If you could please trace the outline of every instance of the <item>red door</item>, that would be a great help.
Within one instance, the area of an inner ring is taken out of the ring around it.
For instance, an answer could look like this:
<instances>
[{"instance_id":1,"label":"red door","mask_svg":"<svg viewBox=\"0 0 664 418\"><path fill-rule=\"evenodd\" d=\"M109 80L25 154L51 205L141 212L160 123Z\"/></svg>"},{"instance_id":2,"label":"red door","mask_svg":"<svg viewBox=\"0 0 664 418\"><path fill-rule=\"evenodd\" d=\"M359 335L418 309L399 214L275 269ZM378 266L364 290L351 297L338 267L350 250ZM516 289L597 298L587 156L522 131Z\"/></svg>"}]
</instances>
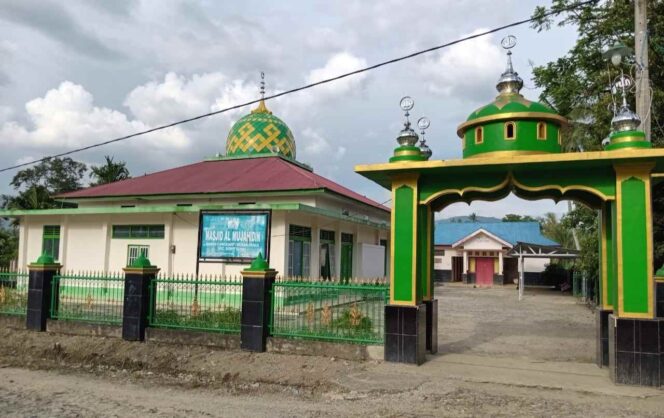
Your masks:
<instances>
[{"instance_id":1,"label":"red door","mask_svg":"<svg viewBox=\"0 0 664 418\"><path fill-rule=\"evenodd\" d=\"M494 262L493 258L485 257L480 258L476 258L476 284L480 286L493 286Z\"/></svg>"}]
</instances>

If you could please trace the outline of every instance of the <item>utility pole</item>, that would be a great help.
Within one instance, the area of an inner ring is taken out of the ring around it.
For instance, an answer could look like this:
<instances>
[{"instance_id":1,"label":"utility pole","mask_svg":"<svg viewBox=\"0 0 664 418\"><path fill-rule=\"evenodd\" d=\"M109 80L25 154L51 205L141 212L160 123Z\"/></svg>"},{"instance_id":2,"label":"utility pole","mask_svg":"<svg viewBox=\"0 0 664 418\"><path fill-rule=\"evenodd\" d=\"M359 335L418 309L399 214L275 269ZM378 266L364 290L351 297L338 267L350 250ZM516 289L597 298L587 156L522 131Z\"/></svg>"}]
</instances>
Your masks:
<instances>
[{"instance_id":1,"label":"utility pole","mask_svg":"<svg viewBox=\"0 0 664 418\"><path fill-rule=\"evenodd\" d=\"M647 0L635 0L635 55L638 67L636 73L636 113L641 117L641 128L645 132L647 140L651 141L651 117L650 110L651 100L648 53Z\"/></svg>"}]
</instances>

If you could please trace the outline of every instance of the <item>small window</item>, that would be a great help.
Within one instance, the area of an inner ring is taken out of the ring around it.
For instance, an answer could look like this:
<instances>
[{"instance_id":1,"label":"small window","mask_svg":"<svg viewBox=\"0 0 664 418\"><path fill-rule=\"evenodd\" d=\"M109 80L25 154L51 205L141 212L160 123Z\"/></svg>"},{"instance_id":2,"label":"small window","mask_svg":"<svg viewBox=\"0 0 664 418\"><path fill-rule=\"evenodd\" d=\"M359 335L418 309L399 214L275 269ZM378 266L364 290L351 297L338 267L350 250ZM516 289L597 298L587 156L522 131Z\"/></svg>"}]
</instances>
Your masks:
<instances>
[{"instance_id":1,"label":"small window","mask_svg":"<svg viewBox=\"0 0 664 418\"><path fill-rule=\"evenodd\" d=\"M289 225L289 243L288 266L288 273L290 277L309 277L310 273L311 238L311 228L309 227L294 225Z\"/></svg>"},{"instance_id":2,"label":"small window","mask_svg":"<svg viewBox=\"0 0 664 418\"><path fill-rule=\"evenodd\" d=\"M506 140L515 140L516 138L516 126L514 122L506 122L504 128L504 136Z\"/></svg>"},{"instance_id":3,"label":"small window","mask_svg":"<svg viewBox=\"0 0 664 418\"><path fill-rule=\"evenodd\" d=\"M538 122L537 127L537 139L540 140L546 140L547 138L547 133L546 124L543 122Z\"/></svg>"},{"instance_id":4,"label":"small window","mask_svg":"<svg viewBox=\"0 0 664 418\"><path fill-rule=\"evenodd\" d=\"M135 260L142 254L145 258L149 258L149 246L141 245L128 245L127 258L127 266L132 266Z\"/></svg>"},{"instance_id":5,"label":"small window","mask_svg":"<svg viewBox=\"0 0 664 418\"><path fill-rule=\"evenodd\" d=\"M44 225L43 230L42 253L51 256L56 262L59 258L60 232L60 225Z\"/></svg>"},{"instance_id":6,"label":"small window","mask_svg":"<svg viewBox=\"0 0 664 418\"><path fill-rule=\"evenodd\" d=\"M562 145L562 137L560 129L559 128L557 138L558 142L558 145Z\"/></svg>"},{"instance_id":7,"label":"small window","mask_svg":"<svg viewBox=\"0 0 664 418\"><path fill-rule=\"evenodd\" d=\"M145 239L164 239L164 225L113 225L112 232L112 237L115 239L126 239L130 238Z\"/></svg>"},{"instance_id":8,"label":"small window","mask_svg":"<svg viewBox=\"0 0 664 418\"><path fill-rule=\"evenodd\" d=\"M321 230L320 233L320 240L321 242L330 243L334 243L335 241L335 231Z\"/></svg>"},{"instance_id":9,"label":"small window","mask_svg":"<svg viewBox=\"0 0 664 418\"><path fill-rule=\"evenodd\" d=\"M477 127L475 130L475 144L482 144L483 142L483 127Z\"/></svg>"}]
</instances>

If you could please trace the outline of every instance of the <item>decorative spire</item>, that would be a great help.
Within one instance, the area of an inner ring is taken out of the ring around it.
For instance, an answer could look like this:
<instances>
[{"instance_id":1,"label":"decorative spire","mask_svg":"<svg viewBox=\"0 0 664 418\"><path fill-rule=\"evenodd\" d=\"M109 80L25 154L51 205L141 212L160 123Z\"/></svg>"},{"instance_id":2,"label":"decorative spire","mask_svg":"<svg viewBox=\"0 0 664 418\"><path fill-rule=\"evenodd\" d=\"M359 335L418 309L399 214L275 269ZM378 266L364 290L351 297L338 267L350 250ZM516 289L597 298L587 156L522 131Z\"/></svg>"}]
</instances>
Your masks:
<instances>
[{"instance_id":1,"label":"decorative spire","mask_svg":"<svg viewBox=\"0 0 664 418\"><path fill-rule=\"evenodd\" d=\"M425 136L425 131L430 125L430 120L426 117L421 117L417 122L417 124L420 129L421 140L420 141L419 146L422 156L424 156L427 161L432 155L432 151L426 143Z\"/></svg>"},{"instance_id":2,"label":"decorative spire","mask_svg":"<svg viewBox=\"0 0 664 418\"><path fill-rule=\"evenodd\" d=\"M414 105L414 100L408 96L404 96L400 102L400 106L405 113L404 126L397 138L397 142L398 142L400 146L413 146L417 143L418 137L417 133L411 128L411 124L409 120L409 111L413 109Z\"/></svg>"},{"instance_id":3,"label":"decorative spire","mask_svg":"<svg viewBox=\"0 0 664 418\"><path fill-rule=\"evenodd\" d=\"M260 77L261 75L260 87L260 91L261 99L257 108L251 111L251 113L265 113L272 114L272 112L268 110L265 104L265 73L261 70Z\"/></svg>"},{"instance_id":4,"label":"decorative spire","mask_svg":"<svg viewBox=\"0 0 664 418\"><path fill-rule=\"evenodd\" d=\"M622 97L622 104L614 116L611 122L612 128L614 132L628 131L637 130L641 122L640 117L630 109L627 100L626 86L632 86L631 78L625 76L621 69L620 80L615 84L620 88Z\"/></svg>"},{"instance_id":5,"label":"decorative spire","mask_svg":"<svg viewBox=\"0 0 664 418\"><path fill-rule=\"evenodd\" d=\"M512 58L511 59L512 54L511 50L516 44L516 37L512 35L509 35L501 40L501 45L507 52L507 65L505 70L501 75L496 87L500 94L518 94L523 86L523 81L513 67Z\"/></svg>"}]
</instances>

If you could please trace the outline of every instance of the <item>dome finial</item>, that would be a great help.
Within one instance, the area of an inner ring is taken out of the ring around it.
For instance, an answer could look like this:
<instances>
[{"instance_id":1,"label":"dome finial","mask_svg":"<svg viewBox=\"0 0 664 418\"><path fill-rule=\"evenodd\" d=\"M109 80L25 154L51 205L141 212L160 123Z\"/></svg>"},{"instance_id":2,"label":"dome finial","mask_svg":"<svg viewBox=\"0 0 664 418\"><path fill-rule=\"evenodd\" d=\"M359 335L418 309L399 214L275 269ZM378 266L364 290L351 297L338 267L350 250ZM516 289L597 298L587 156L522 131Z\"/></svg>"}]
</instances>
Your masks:
<instances>
[{"instance_id":1,"label":"dome finial","mask_svg":"<svg viewBox=\"0 0 664 418\"><path fill-rule=\"evenodd\" d=\"M426 143L425 136L425 131L430 125L430 120L426 117L422 117L418 119L417 124L420 129L421 140L420 141L419 146L422 156L424 156L427 161L432 155L432 151Z\"/></svg>"},{"instance_id":2,"label":"dome finial","mask_svg":"<svg viewBox=\"0 0 664 418\"><path fill-rule=\"evenodd\" d=\"M400 104L401 108L405 113L404 127L397 138L397 142L398 142L400 146L413 146L417 143L418 137L411 127L411 123L409 119L409 111L413 109L414 105L414 100L410 96L406 96L401 99Z\"/></svg>"},{"instance_id":3,"label":"dome finial","mask_svg":"<svg viewBox=\"0 0 664 418\"><path fill-rule=\"evenodd\" d=\"M257 108L251 111L251 113L266 113L271 114L272 112L268 110L265 104L265 74L262 70L260 73L261 78L260 85L260 91L261 99Z\"/></svg>"},{"instance_id":4,"label":"dome finial","mask_svg":"<svg viewBox=\"0 0 664 418\"><path fill-rule=\"evenodd\" d=\"M500 94L518 94L523 86L523 81L513 67L511 50L516 44L516 37L512 35L509 35L501 40L501 45L507 52L507 65L505 70L502 74L496 86Z\"/></svg>"},{"instance_id":5,"label":"dome finial","mask_svg":"<svg viewBox=\"0 0 664 418\"><path fill-rule=\"evenodd\" d=\"M263 99L264 101L265 95L265 73L262 71L261 70L260 77L261 75L260 89L261 99Z\"/></svg>"},{"instance_id":6,"label":"dome finial","mask_svg":"<svg viewBox=\"0 0 664 418\"><path fill-rule=\"evenodd\" d=\"M627 88L631 87L633 83L630 77L624 75L621 69L621 74L618 81L614 85L621 90L622 100L622 104L615 114L611 122L612 128L614 132L629 131L637 130L641 122L640 117L634 112L630 108L627 101Z\"/></svg>"}]
</instances>

